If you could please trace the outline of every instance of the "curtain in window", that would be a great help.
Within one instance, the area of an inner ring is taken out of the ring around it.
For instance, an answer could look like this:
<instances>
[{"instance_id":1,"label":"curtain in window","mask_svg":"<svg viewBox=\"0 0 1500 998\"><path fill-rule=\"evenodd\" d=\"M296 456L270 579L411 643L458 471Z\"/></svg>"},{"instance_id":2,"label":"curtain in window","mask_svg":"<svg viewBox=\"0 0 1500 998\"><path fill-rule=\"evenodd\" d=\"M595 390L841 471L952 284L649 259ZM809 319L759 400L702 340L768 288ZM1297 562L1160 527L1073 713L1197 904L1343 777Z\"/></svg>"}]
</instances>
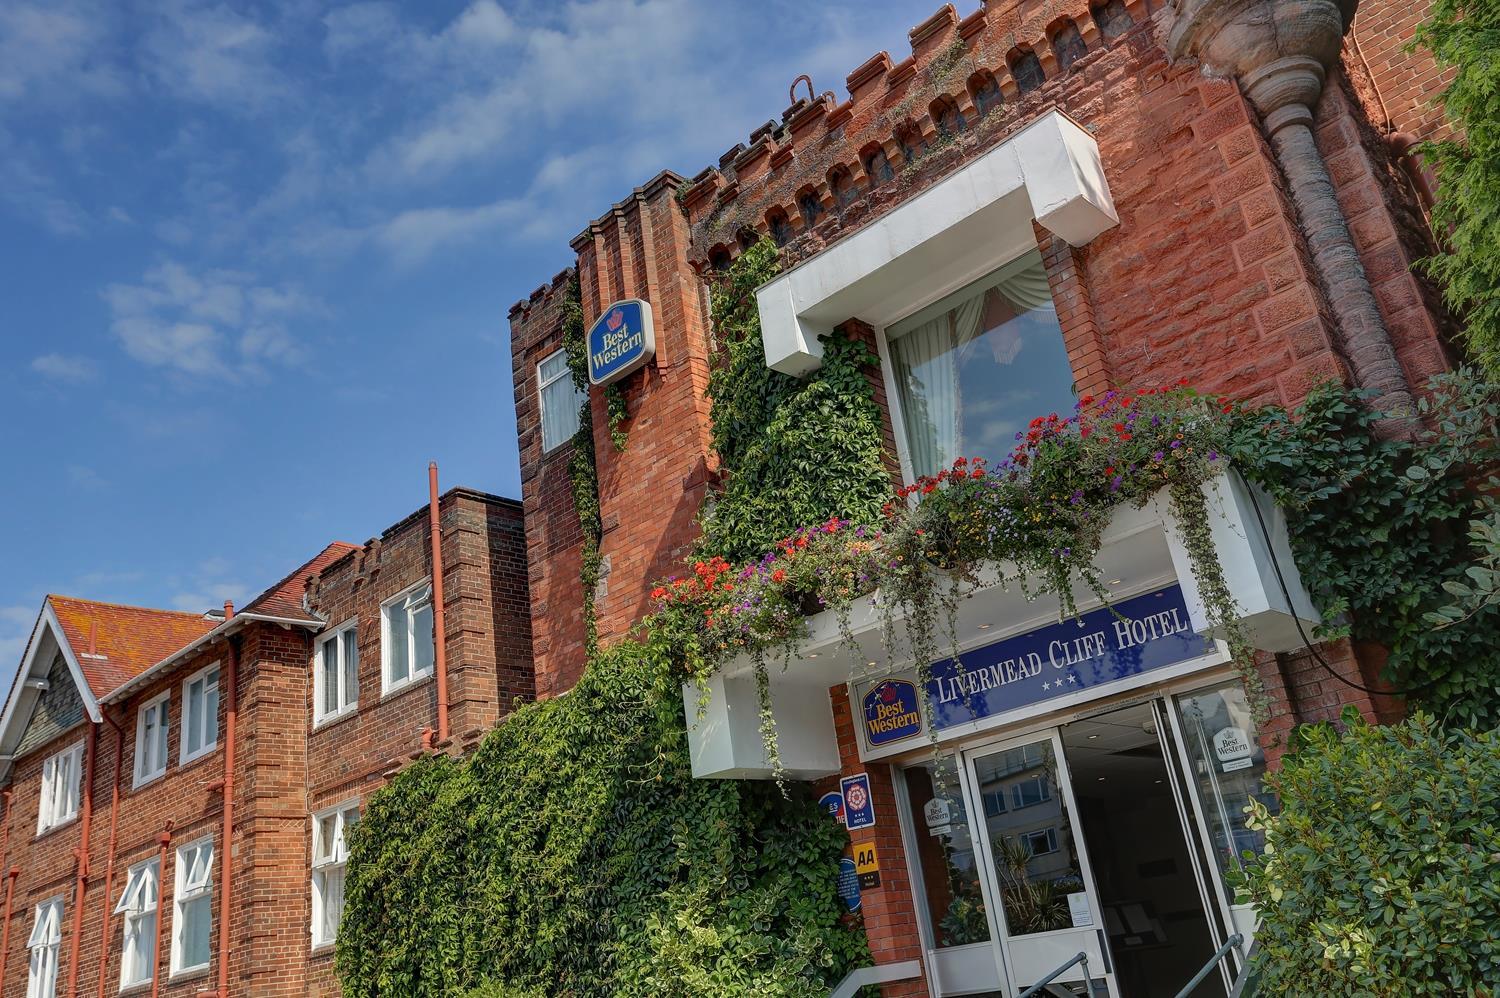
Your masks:
<instances>
[{"instance_id":1,"label":"curtain in window","mask_svg":"<svg viewBox=\"0 0 1500 998\"><path fill-rule=\"evenodd\" d=\"M1008 266L959 293L963 297L939 304L943 311L924 320L918 314L918 324L892 337L890 346L913 472L917 475L932 475L964 452L960 367L968 360L980 337L1015 315L1053 307L1044 265L1039 254L1031 254L1020 266Z\"/></svg>"}]
</instances>

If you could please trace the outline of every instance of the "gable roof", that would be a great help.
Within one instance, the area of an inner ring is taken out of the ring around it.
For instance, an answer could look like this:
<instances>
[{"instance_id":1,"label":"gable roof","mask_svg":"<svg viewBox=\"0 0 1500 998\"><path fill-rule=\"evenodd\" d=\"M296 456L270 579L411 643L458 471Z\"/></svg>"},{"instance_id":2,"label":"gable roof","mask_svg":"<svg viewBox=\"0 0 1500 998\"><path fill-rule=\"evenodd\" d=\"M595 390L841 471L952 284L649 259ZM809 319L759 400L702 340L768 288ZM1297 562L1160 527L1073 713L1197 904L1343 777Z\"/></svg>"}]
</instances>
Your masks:
<instances>
[{"instance_id":1,"label":"gable roof","mask_svg":"<svg viewBox=\"0 0 1500 998\"><path fill-rule=\"evenodd\" d=\"M315 556L248 603L241 612L271 616L290 620L322 621L306 609L304 599L307 588L307 580L350 552L359 550L359 545L344 542L332 542Z\"/></svg>"},{"instance_id":2,"label":"gable roof","mask_svg":"<svg viewBox=\"0 0 1500 998\"><path fill-rule=\"evenodd\" d=\"M46 597L95 699L101 699L130 679L140 674L173 652L214 628L218 621L198 613L163 610L107 603L53 594Z\"/></svg>"}]
</instances>

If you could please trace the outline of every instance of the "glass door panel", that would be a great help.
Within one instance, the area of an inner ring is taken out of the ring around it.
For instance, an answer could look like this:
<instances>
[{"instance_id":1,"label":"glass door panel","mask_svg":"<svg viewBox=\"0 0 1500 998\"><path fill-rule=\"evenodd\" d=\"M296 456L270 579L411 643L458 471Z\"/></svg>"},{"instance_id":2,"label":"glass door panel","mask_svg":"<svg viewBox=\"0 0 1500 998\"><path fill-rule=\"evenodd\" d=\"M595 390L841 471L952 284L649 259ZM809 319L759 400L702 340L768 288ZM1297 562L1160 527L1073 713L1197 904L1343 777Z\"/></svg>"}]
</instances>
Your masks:
<instances>
[{"instance_id":1,"label":"glass door panel","mask_svg":"<svg viewBox=\"0 0 1500 998\"><path fill-rule=\"evenodd\" d=\"M1089 971L1095 993L1114 995L1097 916L1098 909L1081 837L1075 833L1072 817L1076 812L1065 767L1058 765L1061 755L1055 734L995 750L979 750L969 757L969 774L976 805L976 823L983 833L976 837L990 861L991 893L999 897L1008 965L1016 989L1024 989L1082 950L1089 954ZM1075 966L1058 980L1083 985L1082 968Z\"/></svg>"},{"instance_id":2,"label":"glass door panel","mask_svg":"<svg viewBox=\"0 0 1500 998\"><path fill-rule=\"evenodd\" d=\"M1004 979L996 939L996 925L983 888L982 856L977 851L956 755L951 755L902 769L908 851L918 874L914 886L923 939L938 995L1002 995Z\"/></svg>"},{"instance_id":3,"label":"glass door panel","mask_svg":"<svg viewBox=\"0 0 1500 998\"><path fill-rule=\"evenodd\" d=\"M1190 781L1197 800L1201 831L1213 855L1216 887L1229 910L1234 929L1245 936L1247 949L1256 921L1251 905L1237 903L1224 886L1223 874L1239 867L1242 852L1258 852L1264 848L1264 835L1248 828L1246 810L1251 800L1259 800L1274 813L1280 805L1264 786L1266 763L1245 691L1237 680L1216 687L1174 697L1175 711Z\"/></svg>"}]
</instances>

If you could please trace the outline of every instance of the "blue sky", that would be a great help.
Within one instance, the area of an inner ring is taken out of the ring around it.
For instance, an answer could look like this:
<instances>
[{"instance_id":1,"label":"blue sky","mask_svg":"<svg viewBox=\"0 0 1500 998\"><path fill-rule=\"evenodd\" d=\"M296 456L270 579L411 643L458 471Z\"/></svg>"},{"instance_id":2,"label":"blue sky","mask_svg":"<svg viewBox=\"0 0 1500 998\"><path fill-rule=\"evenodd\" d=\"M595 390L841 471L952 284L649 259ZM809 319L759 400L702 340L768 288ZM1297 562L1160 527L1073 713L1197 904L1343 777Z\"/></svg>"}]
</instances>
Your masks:
<instances>
[{"instance_id":1,"label":"blue sky","mask_svg":"<svg viewBox=\"0 0 1500 998\"><path fill-rule=\"evenodd\" d=\"M12 668L46 591L192 611L251 596L334 539L361 542L425 502L426 461L439 460L444 483L519 495L505 314L512 303L572 262L567 241L594 216L663 167L692 175L787 105L788 84L800 72L844 98L843 76L882 47L904 57L907 31L938 4L859 0L577 0L567 3L466 0L338 5L317 1L200 3L178 0L5 0L0 5L0 538L0 676Z\"/></svg>"}]
</instances>

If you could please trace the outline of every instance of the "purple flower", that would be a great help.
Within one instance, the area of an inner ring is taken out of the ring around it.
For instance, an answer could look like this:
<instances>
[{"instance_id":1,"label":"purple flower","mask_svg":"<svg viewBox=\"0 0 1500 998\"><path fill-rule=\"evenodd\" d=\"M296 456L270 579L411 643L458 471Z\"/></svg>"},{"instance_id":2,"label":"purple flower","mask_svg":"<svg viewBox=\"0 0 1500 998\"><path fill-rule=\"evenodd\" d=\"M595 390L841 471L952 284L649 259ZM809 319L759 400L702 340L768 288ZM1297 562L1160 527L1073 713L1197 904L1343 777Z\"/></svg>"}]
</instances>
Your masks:
<instances>
[{"instance_id":1,"label":"purple flower","mask_svg":"<svg viewBox=\"0 0 1500 998\"><path fill-rule=\"evenodd\" d=\"M1208 455L1208 460L1211 462L1217 461L1219 459L1219 455L1215 450L1211 450Z\"/></svg>"},{"instance_id":2,"label":"purple flower","mask_svg":"<svg viewBox=\"0 0 1500 998\"><path fill-rule=\"evenodd\" d=\"M1153 454L1153 461L1158 462L1162 461L1165 455L1163 451L1158 451Z\"/></svg>"},{"instance_id":3,"label":"purple flower","mask_svg":"<svg viewBox=\"0 0 1500 998\"><path fill-rule=\"evenodd\" d=\"M1178 440L1173 440L1169 446L1173 449L1179 449L1182 445L1182 441Z\"/></svg>"}]
</instances>

